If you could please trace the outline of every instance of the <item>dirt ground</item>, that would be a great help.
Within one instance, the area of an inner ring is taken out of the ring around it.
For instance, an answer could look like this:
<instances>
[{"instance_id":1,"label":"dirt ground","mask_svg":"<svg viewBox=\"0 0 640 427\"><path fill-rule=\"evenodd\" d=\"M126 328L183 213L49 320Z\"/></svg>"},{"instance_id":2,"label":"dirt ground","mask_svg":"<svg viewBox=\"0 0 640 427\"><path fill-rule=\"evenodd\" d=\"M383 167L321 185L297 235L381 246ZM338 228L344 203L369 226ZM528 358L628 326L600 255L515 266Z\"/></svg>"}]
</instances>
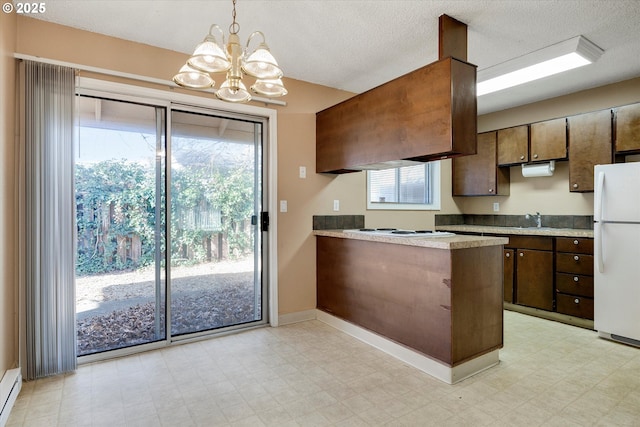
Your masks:
<instances>
[{"instance_id":1,"label":"dirt ground","mask_svg":"<svg viewBox=\"0 0 640 427\"><path fill-rule=\"evenodd\" d=\"M162 291L160 300L156 301L154 270L146 269L141 271L82 277L76 280L78 356L164 339L165 335L164 318L165 297ZM253 258L236 261L228 261L173 268L171 281L172 291L172 333L176 335L217 328L233 324L249 322L261 318L261 306L255 304L254 274Z\"/></svg>"}]
</instances>

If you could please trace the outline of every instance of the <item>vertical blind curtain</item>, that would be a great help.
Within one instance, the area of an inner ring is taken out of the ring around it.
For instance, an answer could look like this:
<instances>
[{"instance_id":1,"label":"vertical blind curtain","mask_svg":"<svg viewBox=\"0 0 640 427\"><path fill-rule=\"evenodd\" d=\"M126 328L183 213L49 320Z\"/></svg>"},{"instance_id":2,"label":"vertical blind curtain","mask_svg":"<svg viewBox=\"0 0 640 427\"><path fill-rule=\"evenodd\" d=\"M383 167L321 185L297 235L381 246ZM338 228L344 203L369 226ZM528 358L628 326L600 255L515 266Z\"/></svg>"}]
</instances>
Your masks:
<instances>
[{"instance_id":1,"label":"vertical blind curtain","mask_svg":"<svg viewBox=\"0 0 640 427\"><path fill-rule=\"evenodd\" d=\"M74 239L73 140L74 70L59 66L25 61L25 190L26 212L25 219L26 275L25 294L26 364L24 371L27 380L71 371L76 369Z\"/></svg>"}]
</instances>

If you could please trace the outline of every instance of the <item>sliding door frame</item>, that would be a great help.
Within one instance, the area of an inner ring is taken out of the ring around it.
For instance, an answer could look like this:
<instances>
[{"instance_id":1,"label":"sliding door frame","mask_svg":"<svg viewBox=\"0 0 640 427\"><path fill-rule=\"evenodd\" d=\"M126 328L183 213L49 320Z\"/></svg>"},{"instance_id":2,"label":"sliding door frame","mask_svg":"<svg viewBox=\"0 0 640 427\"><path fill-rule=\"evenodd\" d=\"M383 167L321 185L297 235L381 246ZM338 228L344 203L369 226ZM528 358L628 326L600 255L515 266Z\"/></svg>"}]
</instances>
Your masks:
<instances>
[{"instance_id":1,"label":"sliding door frame","mask_svg":"<svg viewBox=\"0 0 640 427\"><path fill-rule=\"evenodd\" d=\"M269 325L276 328L279 324L278 313L277 224L277 110L249 105L228 103L212 98L184 94L83 77L76 77L76 94L146 104L166 108L167 126L166 133L167 145L166 150L170 154L171 128L169 117L174 106L179 110L186 107L205 110L210 114L253 116L258 121L264 123L263 135L264 141L262 153L266 158L262 165L268 170L264 174L263 193L267 196L262 208L270 213L268 234L262 231L262 239L267 245L264 252L267 257L262 279L267 281L267 293L262 297L267 303L268 310L262 312L267 321L254 327ZM172 344L189 342L249 329L251 326L240 327L196 333L185 336L170 337L170 295L171 279L167 276L165 329L166 333L165 340L78 357L78 364L86 363L133 354L148 350L166 347ZM169 248L171 231L167 220L167 248ZM166 180L168 185L170 178L170 166L167 162ZM170 206L170 192L167 188L167 206Z\"/></svg>"}]
</instances>

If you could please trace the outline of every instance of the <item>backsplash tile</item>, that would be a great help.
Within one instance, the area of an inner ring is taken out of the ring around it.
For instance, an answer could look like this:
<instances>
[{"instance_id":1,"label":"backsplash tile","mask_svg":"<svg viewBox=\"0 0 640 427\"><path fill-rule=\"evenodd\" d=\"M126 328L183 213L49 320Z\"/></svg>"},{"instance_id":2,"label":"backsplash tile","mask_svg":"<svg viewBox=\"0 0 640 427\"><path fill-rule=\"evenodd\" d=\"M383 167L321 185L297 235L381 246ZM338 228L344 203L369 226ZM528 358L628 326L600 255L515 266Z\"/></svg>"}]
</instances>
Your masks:
<instances>
[{"instance_id":1,"label":"backsplash tile","mask_svg":"<svg viewBox=\"0 0 640 427\"><path fill-rule=\"evenodd\" d=\"M313 230L323 230L346 229L351 229L364 228L365 219L364 215L313 215Z\"/></svg>"},{"instance_id":2,"label":"backsplash tile","mask_svg":"<svg viewBox=\"0 0 640 427\"><path fill-rule=\"evenodd\" d=\"M536 225L536 221L534 217L528 219L523 215L487 215L459 214L455 215L447 214L435 216L435 225L470 225L493 226L516 227L531 227ZM546 227L580 229L593 229L593 216L565 215L542 215L542 226Z\"/></svg>"}]
</instances>

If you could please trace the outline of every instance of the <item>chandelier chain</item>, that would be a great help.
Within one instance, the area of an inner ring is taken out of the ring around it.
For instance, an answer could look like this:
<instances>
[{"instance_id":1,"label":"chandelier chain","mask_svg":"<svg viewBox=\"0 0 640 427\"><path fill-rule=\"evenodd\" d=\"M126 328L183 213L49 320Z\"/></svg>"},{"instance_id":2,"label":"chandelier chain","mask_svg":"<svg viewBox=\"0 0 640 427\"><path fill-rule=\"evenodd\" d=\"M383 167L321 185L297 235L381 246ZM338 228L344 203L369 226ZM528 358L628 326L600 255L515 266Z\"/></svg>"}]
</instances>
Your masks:
<instances>
[{"instance_id":1,"label":"chandelier chain","mask_svg":"<svg viewBox=\"0 0 640 427\"><path fill-rule=\"evenodd\" d=\"M240 27L239 23L236 22L236 0L232 0L233 5L232 14L232 23L230 24L229 31L232 34L237 34L239 31Z\"/></svg>"}]
</instances>

